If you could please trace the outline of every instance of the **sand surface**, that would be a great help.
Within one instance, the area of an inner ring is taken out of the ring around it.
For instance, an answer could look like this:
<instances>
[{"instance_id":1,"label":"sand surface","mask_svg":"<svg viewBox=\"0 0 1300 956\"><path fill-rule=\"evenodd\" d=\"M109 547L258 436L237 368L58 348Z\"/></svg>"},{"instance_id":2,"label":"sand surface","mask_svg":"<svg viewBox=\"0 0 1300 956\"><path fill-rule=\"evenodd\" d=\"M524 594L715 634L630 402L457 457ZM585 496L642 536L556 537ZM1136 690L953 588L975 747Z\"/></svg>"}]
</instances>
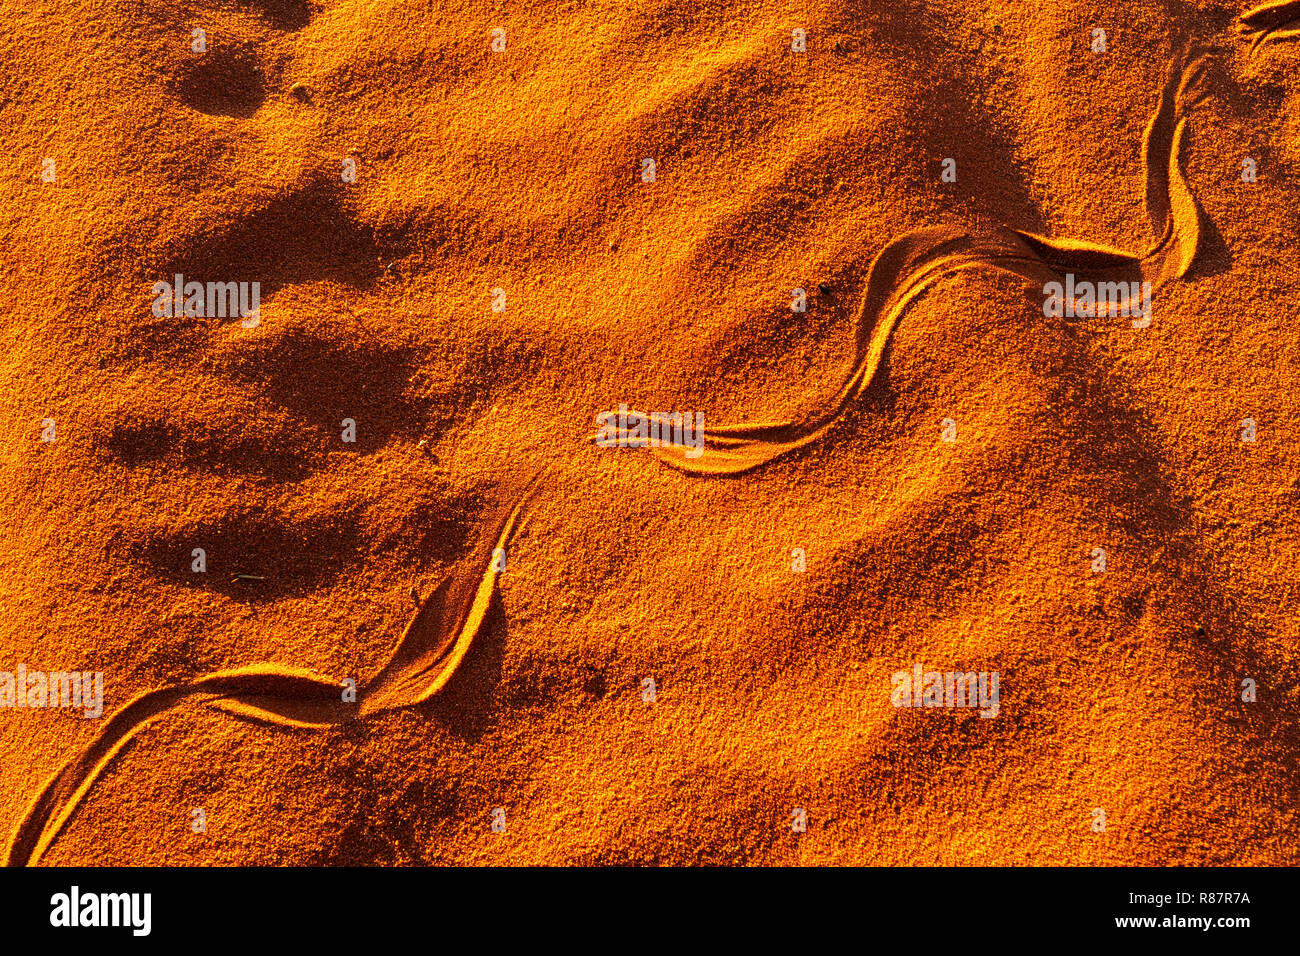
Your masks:
<instances>
[{"instance_id":1,"label":"sand surface","mask_svg":"<svg viewBox=\"0 0 1300 956\"><path fill-rule=\"evenodd\" d=\"M648 2L434 3L421 0L0 0L0 514L0 670L103 672L104 716L57 708L0 708L0 825L11 864L1300 864L1300 547L1300 351L1295 332L1300 245L1300 4L1274 4L1241 24L1241 2ZM1044 277L1091 270L1155 284L1149 327L1122 318L1044 316ZM704 415L705 453L597 445L597 415L620 407ZM893 706L893 674L923 670L999 674L999 712ZM259 282L260 320L154 314L154 282Z\"/></svg>"}]
</instances>

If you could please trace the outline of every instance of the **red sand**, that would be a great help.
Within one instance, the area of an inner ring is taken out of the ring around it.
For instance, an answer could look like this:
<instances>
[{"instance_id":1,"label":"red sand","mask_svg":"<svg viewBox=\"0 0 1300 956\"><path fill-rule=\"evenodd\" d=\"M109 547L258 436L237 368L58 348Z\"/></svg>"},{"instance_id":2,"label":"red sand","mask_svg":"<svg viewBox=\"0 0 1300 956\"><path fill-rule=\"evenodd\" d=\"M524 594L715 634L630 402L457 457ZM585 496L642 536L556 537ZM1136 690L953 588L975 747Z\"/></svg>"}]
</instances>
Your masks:
<instances>
[{"instance_id":1,"label":"red sand","mask_svg":"<svg viewBox=\"0 0 1300 956\"><path fill-rule=\"evenodd\" d=\"M469 581L491 559L494 520L538 467L548 469L513 540L485 623L431 700L313 730L268 726L193 699L148 719L97 776L39 862L141 864L529 863L1296 864L1300 736L1297 359L1293 278L1300 270L1300 48L1281 31L1255 47L1235 27L1239 4L870 2L844 5L644 4L443 5L403 2L110 3L0 2L0 237L1 421L0 670L103 671L105 717L57 709L0 709L0 828L15 835L41 792L135 696L264 663L367 686L438 581ZM1190 106L1180 165L1201 212L1195 260L1157 290L1149 329L1119 319L1044 317L1041 283L979 267L939 278L897 319L879 368L815 440L737 476L698 476L669 467L650 452L593 444L594 416L617 406L703 413L707 428L814 416L851 376L869 266L892 239L940 223L981 236L1006 227L1143 254L1153 240L1141 147L1184 38L1204 52L1203 99ZM914 668L1000 674L999 714L892 706L891 676ZM152 315L152 284L178 273L203 281L261 283L260 322Z\"/></svg>"}]
</instances>

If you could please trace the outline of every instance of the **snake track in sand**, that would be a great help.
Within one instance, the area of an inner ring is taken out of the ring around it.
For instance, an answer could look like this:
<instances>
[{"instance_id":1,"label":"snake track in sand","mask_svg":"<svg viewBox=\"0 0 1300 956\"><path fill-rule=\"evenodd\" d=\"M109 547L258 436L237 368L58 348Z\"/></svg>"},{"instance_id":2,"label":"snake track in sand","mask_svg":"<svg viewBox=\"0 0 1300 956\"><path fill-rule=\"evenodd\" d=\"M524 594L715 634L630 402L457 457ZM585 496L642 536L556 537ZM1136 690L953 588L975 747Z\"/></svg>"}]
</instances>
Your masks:
<instances>
[{"instance_id":1,"label":"snake track in sand","mask_svg":"<svg viewBox=\"0 0 1300 956\"><path fill-rule=\"evenodd\" d=\"M872 261L856 325L856 350L853 367L841 389L799 421L729 425L704 428L703 455L689 456L694 449L680 443L653 446L655 456L672 467L696 475L739 475L820 439L875 379L892 333L911 304L942 279L968 269L991 268L1040 282L1056 280L1071 272L1083 282L1150 282L1155 290L1185 276L1195 258L1201 234L1200 211L1182 172L1180 155L1190 125L1186 115L1202 98L1197 89L1206 57L1185 50L1173 60L1156 109L1145 130L1142 149L1146 187L1145 202L1153 238L1146 253L1136 254L1087 241L1050 238L1007 227L978 236L957 225L930 226L910 231L889 242ZM613 441L635 447L638 438L628 428L614 429Z\"/></svg>"}]
</instances>

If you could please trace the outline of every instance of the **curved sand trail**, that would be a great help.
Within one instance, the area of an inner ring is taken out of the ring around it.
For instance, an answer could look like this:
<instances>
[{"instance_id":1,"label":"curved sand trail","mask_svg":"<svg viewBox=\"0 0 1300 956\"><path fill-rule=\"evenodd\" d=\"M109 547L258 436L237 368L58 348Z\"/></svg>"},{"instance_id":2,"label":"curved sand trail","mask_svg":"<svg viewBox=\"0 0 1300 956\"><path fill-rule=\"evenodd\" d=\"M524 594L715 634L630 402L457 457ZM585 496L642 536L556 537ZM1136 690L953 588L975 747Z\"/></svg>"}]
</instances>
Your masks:
<instances>
[{"instance_id":1,"label":"curved sand trail","mask_svg":"<svg viewBox=\"0 0 1300 956\"><path fill-rule=\"evenodd\" d=\"M697 475L735 475L751 470L819 439L874 380L894 328L910 305L938 281L966 269L994 268L1040 282L1059 280L1072 272L1080 282L1150 282L1154 290L1185 275L1195 258L1200 236L1200 211L1182 172L1180 156L1188 125L1185 115L1202 97L1195 89L1205 57L1185 50L1174 58L1156 109L1143 135L1145 202L1153 238L1149 251L1138 255L1086 241L1050 238L1006 227L978 237L957 225L939 225L910 231L888 243L872 262L858 318L854 367L841 389L818 409L798 421L705 427L702 455L686 445L663 444L653 448L655 456L672 467ZM599 437L635 446L636 433L611 426Z\"/></svg>"},{"instance_id":2,"label":"curved sand trail","mask_svg":"<svg viewBox=\"0 0 1300 956\"><path fill-rule=\"evenodd\" d=\"M1295 38L1300 35L1300 0L1277 0L1252 8L1241 15L1238 20L1238 29L1250 42L1251 54L1261 46L1273 40L1281 41Z\"/></svg>"},{"instance_id":3,"label":"curved sand trail","mask_svg":"<svg viewBox=\"0 0 1300 956\"><path fill-rule=\"evenodd\" d=\"M83 799L132 737L155 718L185 703L211 706L244 719L289 728L318 729L424 702L439 692L455 673L485 622L499 575L496 549L504 549L518 529L525 506L540 477L540 472L495 520L486 569L482 554L476 554L447 576L422 603L383 669L356 692L354 701L344 702L343 683L304 669L268 663L212 673L185 684L148 691L135 697L108 719L88 746L51 777L17 826L5 856L6 867L36 864L77 810Z\"/></svg>"}]
</instances>

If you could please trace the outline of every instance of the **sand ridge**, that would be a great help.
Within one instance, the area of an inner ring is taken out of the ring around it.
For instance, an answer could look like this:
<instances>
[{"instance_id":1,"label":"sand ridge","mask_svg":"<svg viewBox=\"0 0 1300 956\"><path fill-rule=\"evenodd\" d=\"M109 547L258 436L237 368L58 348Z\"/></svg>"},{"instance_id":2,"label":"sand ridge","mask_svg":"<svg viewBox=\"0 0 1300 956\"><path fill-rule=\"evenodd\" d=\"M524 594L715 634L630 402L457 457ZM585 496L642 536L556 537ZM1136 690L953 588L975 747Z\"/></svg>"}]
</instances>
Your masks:
<instances>
[{"instance_id":1,"label":"sand ridge","mask_svg":"<svg viewBox=\"0 0 1300 956\"><path fill-rule=\"evenodd\" d=\"M1246 38L1250 39L1252 53L1259 47L1271 41L1281 41L1293 38L1300 34L1300 5L1292 0L1277 0L1250 9L1241 15L1238 24L1240 30Z\"/></svg>"},{"instance_id":2,"label":"sand ridge","mask_svg":"<svg viewBox=\"0 0 1300 956\"><path fill-rule=\"evenodd\" d=\"M391 710L419 705L440 691L454 675L483 626L512 539L522 519L527 498L542 477L540 473L527 483L518 499L509 501L488 540L492 545L485 564L483 556L437 584L421 604L383 669L360 687L291 666L267 663L204 675L187 684L144 692L110 716L86 749L56 773L40 793L17 828L6 850L5 866L36 864L122 748L150 721L185 703L211 706L242 719L293 729L325 728Z\"/></svg>"},{"instance_id":3,"label":"sand ridge","mask_svg":"<svg viewBox=\"0 0 1300 956\"><path fill-rule=\"evenodd\" d=\"M1008 228L986 236L974 236L958 225L925 227L896 238L884 247L870 267L866 293L856 319L857 351L848 381L823 407L798 422L709 427L704 437L704 456L684 443L655 444L653 454L665 463L688 473L722 475L743 473L817 440L838 420L847 405L873 383L895 326L910 305L943 278L966 269L992 267L1038 283L1072 274L1092 284L1150 282L1157 288L1186 275L1194 260L1200 233L1200 219L1194 196L1184 178L1179 158L1188 123L1185 113L1196 103L1190 92L1204 61L1185 52L1172 63L1169 79L1145 133L1142 148L1146 186L1146 208L1154 235L1150 249L1140 256L1084 240L1056 239ZM645 447L642 436L632 434L625 425L597 434L596 441L610 441L624 447ZM1127 295L1117 304L1127 313L1130 307Z\"/></svg>"}]
</instances>

